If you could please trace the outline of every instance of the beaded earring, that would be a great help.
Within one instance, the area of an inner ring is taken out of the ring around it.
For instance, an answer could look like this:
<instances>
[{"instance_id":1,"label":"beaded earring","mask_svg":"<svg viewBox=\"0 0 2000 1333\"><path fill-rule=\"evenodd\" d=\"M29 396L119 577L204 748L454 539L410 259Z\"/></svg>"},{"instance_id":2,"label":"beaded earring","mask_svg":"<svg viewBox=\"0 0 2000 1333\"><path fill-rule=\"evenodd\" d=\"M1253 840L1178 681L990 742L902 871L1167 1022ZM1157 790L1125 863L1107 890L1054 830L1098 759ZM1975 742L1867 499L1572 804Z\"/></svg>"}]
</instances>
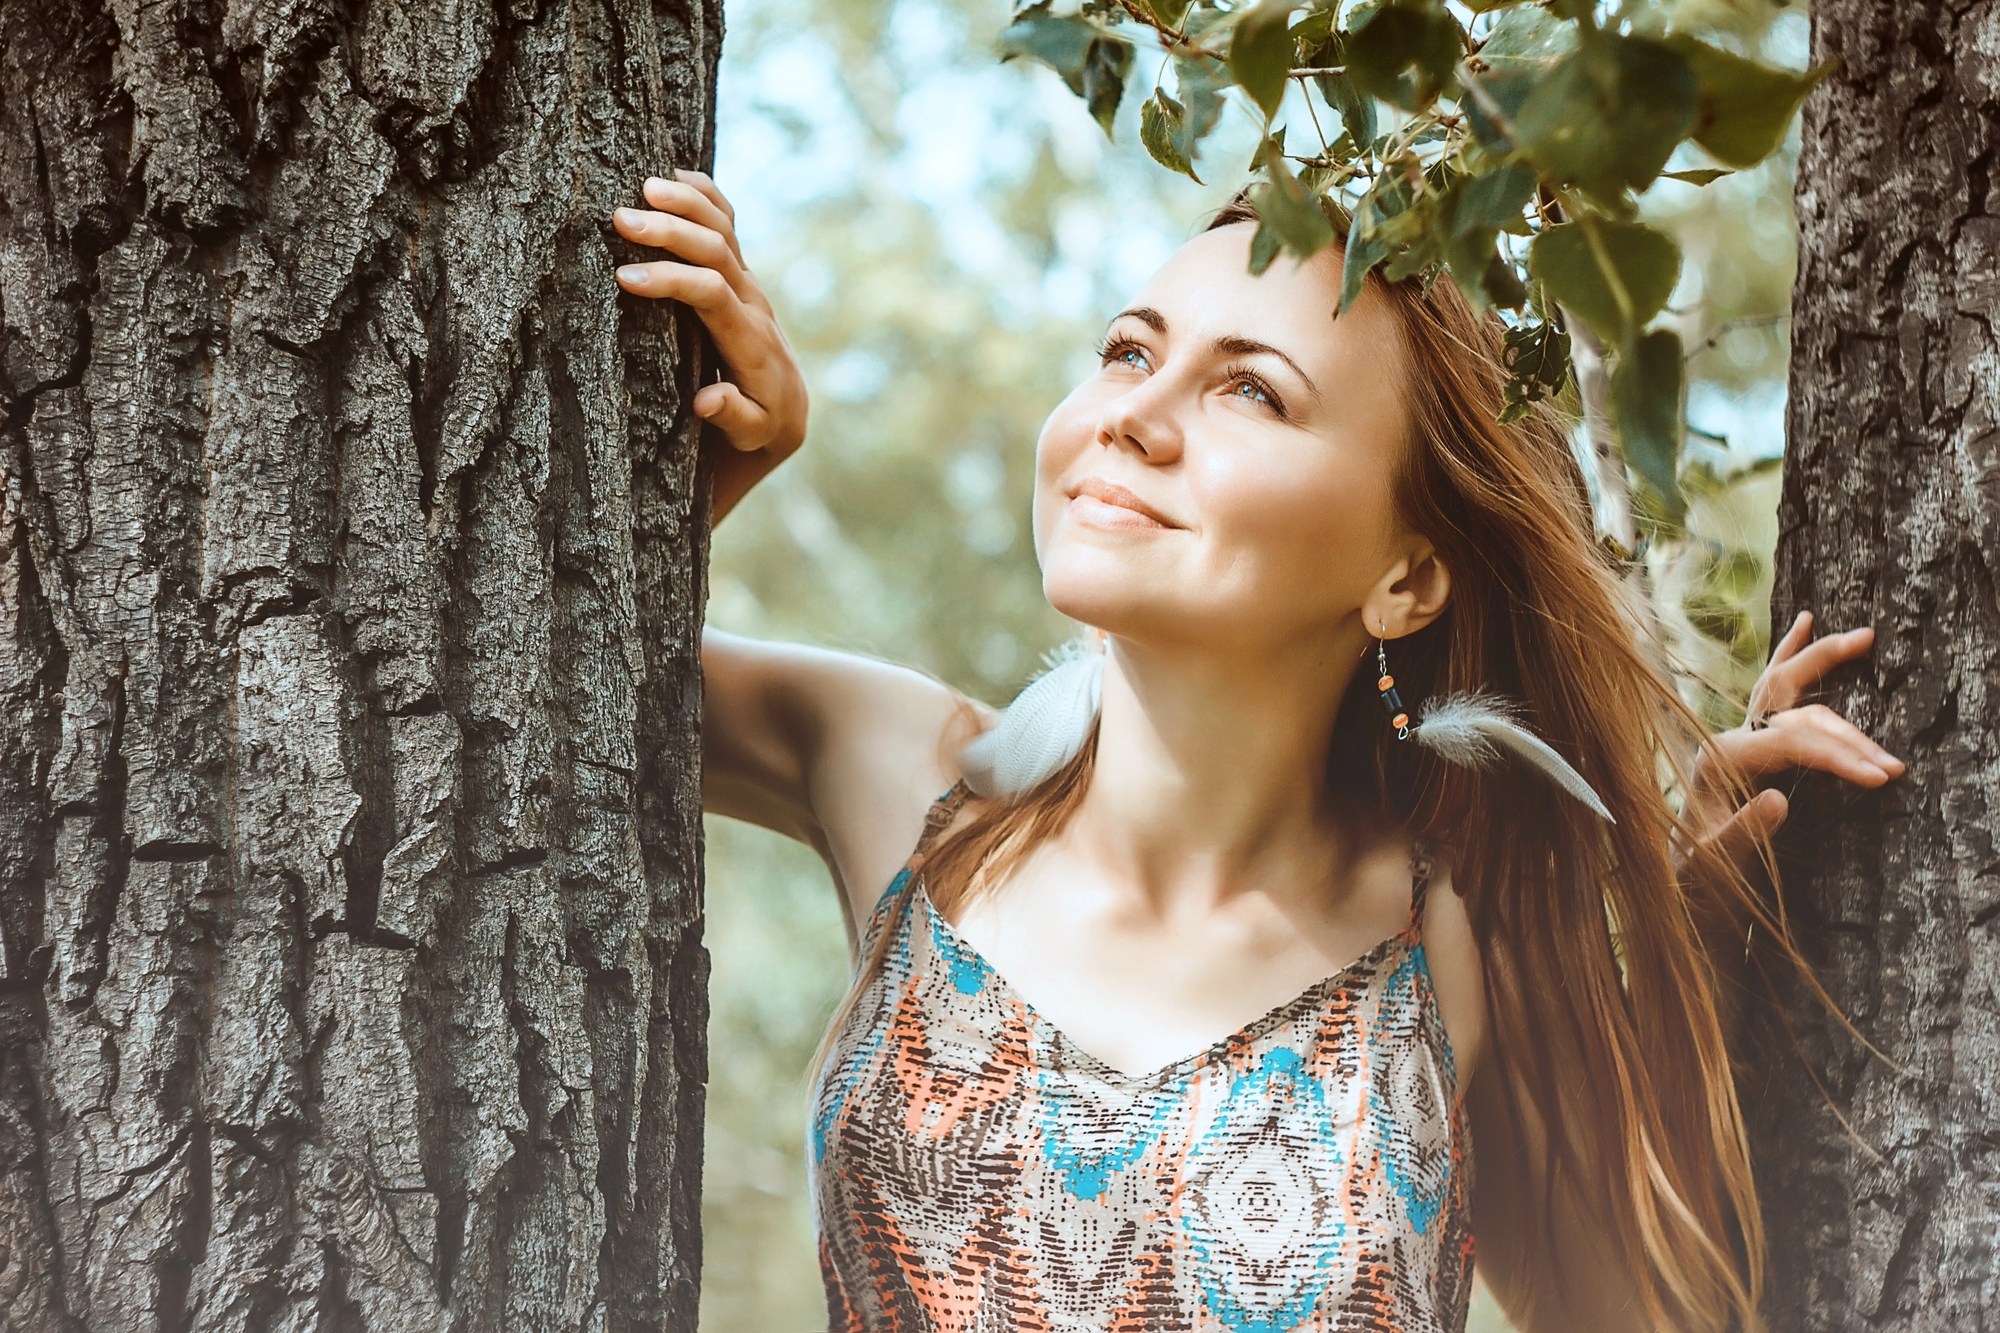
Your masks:
<instances>
[{"instance_id":1,"label":"beaded earring","mask_svg":"<svg viewBox=\"0 0 2000 1333\"><path fill-rule=\"evenodd\" d=\"M1395 681L1388 668L1385 639L1378 636L1378 678L1377 685L1381 701L1399 740L1410 739L1410 718L1395 688ZM1382 628L1386 636L1386 624Z\"/></svg>"}]
</instances>

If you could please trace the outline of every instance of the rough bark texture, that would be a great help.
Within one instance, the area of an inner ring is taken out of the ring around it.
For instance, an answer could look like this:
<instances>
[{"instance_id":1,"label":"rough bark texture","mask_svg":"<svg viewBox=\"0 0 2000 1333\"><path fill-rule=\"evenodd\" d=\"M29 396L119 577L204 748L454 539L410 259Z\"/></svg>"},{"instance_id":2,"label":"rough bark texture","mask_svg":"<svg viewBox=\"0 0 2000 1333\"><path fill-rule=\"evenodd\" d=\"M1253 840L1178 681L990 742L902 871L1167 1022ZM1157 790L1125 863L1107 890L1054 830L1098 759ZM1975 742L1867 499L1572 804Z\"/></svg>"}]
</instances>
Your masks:
<instances>
[{"instance_id":1,"label":"rough bark texture","mask_svg":"<svg viewBox=\"0 0 2000 1333\"><path fill-rule=\"evenodd\" d=\"M1874 795L1822 780L1801 786L1786 841L1786 900L1834 998L1888 1060L1876 1059L1789 983L1789 1026L1768 1018L1762 1061L1747 1083L1773 1248L1772 1324L1776 1330L1989 1330L2000 1327L2000 605L2000 202L1992 180L2000 138L2000 3L1912 4L1886 0L1813 0L1814 61L1842 64L1807 106L1798 189L1801 264L1795 294L1788 458L1774 604L1778 623L1809 607L1828 629L1873 623L1879 636L1871 661L1836 677L1828 699L1911 764L1907 777Z\"/></svg>"},{"instance_id":2,"label":"rough bark texture","mask_svg":"<svg viewBox=\"0 0 2000 1333\"><path fill-rule=\"evenodd\" d=\"M0 1060L0 1328L25 1330L682 1329L694 1326L705 990L699 930L698 647L707 507L686 400L697 369L693 326L614 295L609 208L632 199L639 176L708 157L720 0L0 0Z\"/></svg>"}]
</instances>

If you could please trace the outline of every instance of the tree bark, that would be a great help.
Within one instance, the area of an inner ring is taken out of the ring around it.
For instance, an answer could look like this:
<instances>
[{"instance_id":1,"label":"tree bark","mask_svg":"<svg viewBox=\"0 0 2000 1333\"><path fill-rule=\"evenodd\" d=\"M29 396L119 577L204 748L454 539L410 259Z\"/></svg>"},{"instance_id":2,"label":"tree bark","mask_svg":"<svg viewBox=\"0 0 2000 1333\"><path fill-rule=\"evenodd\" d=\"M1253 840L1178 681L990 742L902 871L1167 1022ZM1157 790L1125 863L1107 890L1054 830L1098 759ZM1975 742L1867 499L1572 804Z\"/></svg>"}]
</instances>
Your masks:
<instances>
[{"instance_id":1,"label":"tree bark","mask_svg":"<svg viewBox=\"0 0 2000 1333\"><path fill-rule=\"evenodd\" d=\"M698 656L708 507L687 400L699 374L697 325L615 294L609 214L644 174L708 162L720 0L0 0L0 970L0 1328L27 1330L689 1329L695 1314L706 957L700 943Z\"/></svg>"},{"instance_id":2,"label":"tree bark","mask_svg":"<svg viewBox=\"0 0 2000 1333\"><path fill-rule=\"evenodd\" d=\"M1760 1056L1745 1083L1775 1261L1769 1309L1774 1330L1986 1330L2000 1324L2000 734L2000 339L2000 211L1991 178L2000 141L2000 3L1910 4L1879 0L1814 0L1813 62L1841 62L1807 106L1798 189L1801 264L1795 289L1787 461L1774 599L1774 625L1809 607L1827 630L1876 625L1873 659L1835 677L1828 700L1910 763L1906 777L1873 794L1821 779L1802 784L1784 841L1785 901L1833 999L1884 1058L1872 1055L1770 958L1785 1004L1762 1019Z\"/></svg>"}]
</instances>

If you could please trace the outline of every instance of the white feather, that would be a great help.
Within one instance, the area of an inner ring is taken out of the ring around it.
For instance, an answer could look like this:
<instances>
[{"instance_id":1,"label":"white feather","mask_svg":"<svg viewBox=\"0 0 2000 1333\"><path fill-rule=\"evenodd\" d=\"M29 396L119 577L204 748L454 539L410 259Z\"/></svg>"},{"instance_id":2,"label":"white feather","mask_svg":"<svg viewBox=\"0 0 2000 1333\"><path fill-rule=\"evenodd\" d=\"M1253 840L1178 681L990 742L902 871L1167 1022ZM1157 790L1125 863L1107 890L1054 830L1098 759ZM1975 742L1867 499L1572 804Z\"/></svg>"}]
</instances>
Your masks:
<instances>
[{"instance_id":1,"label":"white feather","mask_svg":"<svg viewBox=\"0 0 2000 1333\"><path fill-rule=\"evenodd\" d=\"M1511 703L1486 691L1455 694L1426 703L1412 737L1450 763L1473 768L1487 768L1497 763L1503 749L1534 765L1559 786L1608 822L1616 820L1588 782L1551 747L1515 720Z\"/></svg>"},{"instance_id":2,"label":"white feather","mask_svg":"<svg viewBox=\"0 0 2000 1333\"><path fill-rule=\"evenodd\" d=\"M1049 669L1030 683L1003 712L993 727L960 749L958 761L967 784L978 795L1016 801L1069 763L1087 742L1100 708L1105 653L1073 643L1057 654Z\"/></svg>"}]
</instances>

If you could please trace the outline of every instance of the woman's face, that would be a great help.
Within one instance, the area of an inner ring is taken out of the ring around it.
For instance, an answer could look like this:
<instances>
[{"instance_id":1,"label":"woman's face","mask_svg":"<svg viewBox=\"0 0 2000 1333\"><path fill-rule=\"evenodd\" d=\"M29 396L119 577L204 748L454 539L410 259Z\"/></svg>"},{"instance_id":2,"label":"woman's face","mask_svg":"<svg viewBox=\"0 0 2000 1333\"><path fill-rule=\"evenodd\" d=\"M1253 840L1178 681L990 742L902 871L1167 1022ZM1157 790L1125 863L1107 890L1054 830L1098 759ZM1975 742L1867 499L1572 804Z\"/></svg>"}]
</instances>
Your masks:
<instances>
[{"instance_id":1,"label":"woman's face","mask_svg":"<svg viewBox=\"0 0 2000 1333\"><path fill-rule=\"evenodd\" d=\"M1051 413L1038 444L1034 527L1046 595L1063 614L1135 641L1224 646L1247 653L1304 647L1342 629L1406 562L1420 561L1428 546L1402 526L1393 504L1393 478L1404 443L1401 344L1393 313L1373 290L1335 320L1341 262L1331 249L1300 266L1282 257L1259 277L1247 271L1252 223L1207 231L1176 253L1109 327L1101 368Z\"/></svg>"}]
</instances>

